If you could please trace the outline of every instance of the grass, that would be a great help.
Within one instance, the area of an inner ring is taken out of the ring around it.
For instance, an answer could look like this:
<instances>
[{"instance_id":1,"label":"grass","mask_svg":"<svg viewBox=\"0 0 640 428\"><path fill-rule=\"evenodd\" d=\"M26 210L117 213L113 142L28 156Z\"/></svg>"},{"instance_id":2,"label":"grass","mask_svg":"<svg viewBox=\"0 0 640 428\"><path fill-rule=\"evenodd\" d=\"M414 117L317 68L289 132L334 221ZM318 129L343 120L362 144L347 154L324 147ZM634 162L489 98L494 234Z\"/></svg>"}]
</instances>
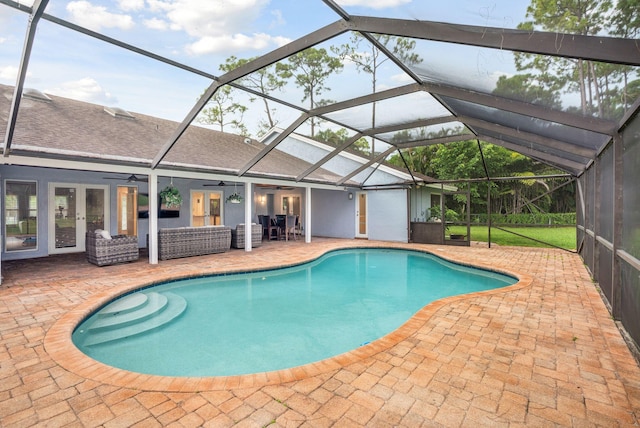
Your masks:
<instances>
[{"instance_id":1,"label":"grass","mask_svg":"<svg viewBox=\"0 0 640 428\"><path fill-rule=\"evenodd\" d=\"M572 250L576 250L576 228L572 226L570 227L511 227L502 227L502 228L541 241L566 249ZM504 246L548 247L550 246L491 227L491 243ZM488 228L485 226L471 226L471 241L488 242ZM450 233L466 235L466 226L449 226Z\"/></svg>"}]
</instances>

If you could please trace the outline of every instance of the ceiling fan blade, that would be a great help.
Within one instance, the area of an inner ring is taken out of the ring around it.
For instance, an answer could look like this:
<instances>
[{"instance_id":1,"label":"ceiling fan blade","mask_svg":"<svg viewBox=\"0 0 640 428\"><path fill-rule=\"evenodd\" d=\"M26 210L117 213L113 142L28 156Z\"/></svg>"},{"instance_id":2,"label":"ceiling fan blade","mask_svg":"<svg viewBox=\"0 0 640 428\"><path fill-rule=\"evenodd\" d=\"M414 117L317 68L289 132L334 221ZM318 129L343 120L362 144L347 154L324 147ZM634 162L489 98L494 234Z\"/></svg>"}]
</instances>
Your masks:
<instances>
[{"instance_id":1,"label":"ceiling fan blade","mask_svg":"<svg viewBox=\"0 0 640 428\"><path fill-rule=\"evenodd\" d=\"M117 180L131 182L148 182L148 179L143 177L139 177L134 174L132 174L127 177L103 177L103 179L112 180Z\"/></svg>"}]
</instances>

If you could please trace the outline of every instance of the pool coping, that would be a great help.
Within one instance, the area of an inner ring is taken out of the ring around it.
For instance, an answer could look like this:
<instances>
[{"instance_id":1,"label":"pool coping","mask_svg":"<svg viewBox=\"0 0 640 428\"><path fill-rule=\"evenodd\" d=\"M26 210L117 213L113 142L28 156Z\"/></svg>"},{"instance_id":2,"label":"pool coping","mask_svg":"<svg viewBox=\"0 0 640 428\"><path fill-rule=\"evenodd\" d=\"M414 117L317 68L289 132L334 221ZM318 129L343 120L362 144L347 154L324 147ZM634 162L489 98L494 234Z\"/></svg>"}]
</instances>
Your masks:
<instances>
[{"instance_id":1,"label":"pool coping","mask_svg":"<svg viewBox=\"0 0 640 428\"><path fill-rule=\"evenodd\" d=\"M310 262L332 251L343 249L366 248L379 248L402 249L430 254L448 261L466 266L476 267L512 276L518 280L515 284L500 288L447 297L431 302L419 310L396 330L376 340L350 351L319 361L286 369L242 375L198 377L179 377L152 375L133 372L109 366L93 359L78 349L72 341L72 334L77 325L94 312L115 298L149 286L168 281L208 275L206 272L199 275L168 276L160 281L147 282L143 281L100 292L88 297L87 300L64 314L47 332L44 339L45 350L54 361L68 371L84 378L111 385L147 391L176 392L194 392L224 390L235 388L253 388L301 380L339 369L385 351L418 332L423 325L440 309L459 301L501 293L509 292L530 286L534 280L530 275L482 264L472 264L457 260L450 255L445 255L424 249L390 245L360 245L334 248L322 251L317 255L287 266L274 266L270 269L284 268ZM252 270L227 270L226 273L252 272Z\"/></svg>"}]
</instances>

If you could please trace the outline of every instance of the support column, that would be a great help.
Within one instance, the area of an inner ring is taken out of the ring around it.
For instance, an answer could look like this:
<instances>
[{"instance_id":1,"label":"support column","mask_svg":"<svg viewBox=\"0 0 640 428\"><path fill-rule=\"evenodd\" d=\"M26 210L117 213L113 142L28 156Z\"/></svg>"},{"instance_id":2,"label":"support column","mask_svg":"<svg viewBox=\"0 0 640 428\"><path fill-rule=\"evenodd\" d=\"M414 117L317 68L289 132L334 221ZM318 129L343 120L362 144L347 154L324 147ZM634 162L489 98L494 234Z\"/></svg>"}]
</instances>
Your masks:
<instances>
[{"instance_id":1,"label":"support column","mask_svg":"<svg viewBox=\"0 0 640 428\"><path fill-rule=\"evenodd\" d=\"M305 199L305 243L311 243L311 217L312 219L311 210L311 188L306 186Z\"/></svg>"},{"instance_id":2,"label":"support column","mask_svg":"<svg viewBox=\"0 0 640 428\"><path fill-rule=\"evenodd\" d=\"M246 252L252 252L252 212L254 204L253 195L253 187L252 183L248 182L245 185L245 211L244 222L245 226L244 230L245 236L245 248L244 246Z\"/></svg>"},{"instance_id":3,"label":"support column","mask_svg":"<svg viewBox=\"0 0 640 428\"><path fill-rule=\"evenodd\" d=\"M148 232L149 236L148 249L149 264L158 264L158 209L156 209L158 206L158 178L157 173L152 172L148 174L148 192L149 214L149 228Z\"/></svg>"}]
</instances>

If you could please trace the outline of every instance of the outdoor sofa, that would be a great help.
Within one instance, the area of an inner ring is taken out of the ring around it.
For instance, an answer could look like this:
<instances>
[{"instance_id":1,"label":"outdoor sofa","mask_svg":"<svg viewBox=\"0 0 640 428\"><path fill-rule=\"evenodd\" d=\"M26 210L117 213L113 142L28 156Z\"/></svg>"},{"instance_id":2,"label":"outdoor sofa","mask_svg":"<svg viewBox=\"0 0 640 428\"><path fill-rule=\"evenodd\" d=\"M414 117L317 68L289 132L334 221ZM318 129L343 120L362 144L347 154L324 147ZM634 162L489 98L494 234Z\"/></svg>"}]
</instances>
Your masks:
<instances>
[{"instance_id":1,"label":"outdoor sofa","mask_svg":"<svg viewBox=\"0 0 640 428\"><path fill-rule=\"evenodd\" d=\"M231 230L231 247L236 248L245 248L245 224L238 224L235 229ZM261 224L252 223L251 227L252 243L252 248L258 247L262 245L262 233L263 229Z\"/></svg>"},{"instance_id":2,"label":"outdoor sofa","mask_svg":"<svg viewBox=\"0 0 640 428\"><path fill-rule=\"evenodd\" d=\"M225 252L230 249L231 239L231 228L227 226L205 226L201 227L160 228L158 232L158 258L162 260L202 255Z\"/></svg>"},{"instance_id":3,"label":"outdoor sofa","mask_svg":"<svg viewBox=\"0 0 640 428\"><path fill-rule=\"evenodd\" d=\"M137 236L118 235L110 236L108 232L98 230L96 231L86 232L85 241L85 248L87 261L98 266L102 266L138 260L139 256L138 241Z\"/></svg>"}]
</instances>

